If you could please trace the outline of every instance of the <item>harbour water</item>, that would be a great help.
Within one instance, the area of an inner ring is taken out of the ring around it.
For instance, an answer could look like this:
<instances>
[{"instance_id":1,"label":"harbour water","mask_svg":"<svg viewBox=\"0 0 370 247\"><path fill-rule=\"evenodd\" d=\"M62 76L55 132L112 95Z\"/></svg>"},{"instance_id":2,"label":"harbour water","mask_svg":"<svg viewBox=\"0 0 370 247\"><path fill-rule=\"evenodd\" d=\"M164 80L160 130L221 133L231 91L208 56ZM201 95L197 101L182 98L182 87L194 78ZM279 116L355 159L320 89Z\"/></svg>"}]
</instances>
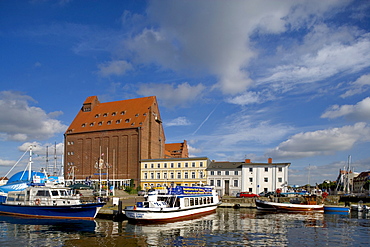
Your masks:
<instances>
[{"instance_id":1,"label":"harbour water","mask_svg":"<svg viewBox=\"0 0 370 247\"><path fill-rule=\"evenodd\" d=\"M163 224L137 225L126 222L114 222L110 220L96 219L95 221L43 220L30 219L0 215L0 246L132 246L300 246L368 246L370 242L370 217L366 214L359 214L355 211L348 215L316 213L263 213L254 209L244 209L218 208L216 213L190 220Z\"/></svg>"}]
</instances>

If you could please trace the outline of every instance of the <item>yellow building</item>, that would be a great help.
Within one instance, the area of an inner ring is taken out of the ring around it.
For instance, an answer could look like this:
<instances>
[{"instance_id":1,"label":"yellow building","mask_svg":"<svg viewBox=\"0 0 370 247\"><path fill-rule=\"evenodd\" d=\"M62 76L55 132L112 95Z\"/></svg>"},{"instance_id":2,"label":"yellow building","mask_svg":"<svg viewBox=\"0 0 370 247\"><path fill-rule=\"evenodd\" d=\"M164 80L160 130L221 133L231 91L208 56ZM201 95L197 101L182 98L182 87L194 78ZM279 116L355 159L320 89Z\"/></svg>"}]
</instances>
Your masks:
<instances>
[{"instance_id":1,"label":"yellow building","mask_svg":"<svg viewBox=\"0 0 370 247\"><path fill-rule=\"evenodd\" d=\"M211 161L206 157L194 157L192 158L150 159L141 160L141 184L140 184L143 189L147 189L151 187L174 187L178 185L181 186L198 186L207 184L206 169Z\"/></svg>"}]
</instances>

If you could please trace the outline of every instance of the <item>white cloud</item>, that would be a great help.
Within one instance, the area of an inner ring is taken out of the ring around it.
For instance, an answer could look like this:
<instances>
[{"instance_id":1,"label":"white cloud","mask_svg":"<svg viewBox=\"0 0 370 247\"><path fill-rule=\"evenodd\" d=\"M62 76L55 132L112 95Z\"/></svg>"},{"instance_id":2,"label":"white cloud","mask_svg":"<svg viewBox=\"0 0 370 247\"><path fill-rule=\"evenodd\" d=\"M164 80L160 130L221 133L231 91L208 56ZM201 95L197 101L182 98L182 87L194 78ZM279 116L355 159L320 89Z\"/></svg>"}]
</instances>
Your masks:
<instances>
[{"instance_id":1,"label":"white cloud","mask_svg":"<svg viewBox=\"0 0 370 247\"><path fill-rule=\"evenodd\" d=\"M45 143L43 144L39 142L33 141L35 142L26 142L19 146L18 149L19 151L24 152L30 149L28 148L31 146L32 146L32 150L35 154L43 156L46 155L46 151L48 148L48 152L50 156L53 156L54 154L55 149L56 151L56 155L62 155L64 152L64 144L62 143Z\"/></svg>"},{"instance_id":2,"label":"white cloud","mask_svg":"<svg viewBox=\"0 0 370 247\"><path fill-rule=\"evenodd\" d=\"M112 61L102 64L100 64L98 65L99 71L98 73L102 76L107 77L113 75L122 75L126 73L126 71L131 70L133 69L132 65L126 61L122 60L117 60L119 61Z\"/></svg>"},{"instance_id":3,"label":"white cloud","mask_svg":"<svg viewBox=\"0 0 370 247\"><path fill-rule=\"evenodd\" d=\"M177 126L184 126L191 125L191 122L185 117L179 117L170 121L166 121L165 125L166 127Z\"/></svg>"},{"instance_id":4,"label":"white cloud","mask_svg":"<svg viewBox=\"0 0 370 247\"><path fill-rule=\"evenodd\" d=\"M69 127L63 124L58 120L53 119L43 110L38 107L30 106L28 102L33 102L33 98L16 92L8 91L0 91L0 132L4 135L7 140L21 141L25 141L33 139L44 140L54 136L54 134L63 132Z\"/></svg>"},{"instance_id":5,"label":"white cloud","mask_svg":"<svg viewBox=\"0 0 370 247\"><path fill-rule=\"evenodd\" d=\"M363 75L355 81L351 83L350 84L352 88L341 95L342 98L346 98L353 95L362 93L367 89L364 87L370 86L370 74L366 74L364 75Z\"/></svg>"},{"instance_id":6,"label":"white cloud","mask_svg":"<svg viewBox=\"0 0 370 247\"><path fill-rule=\"evenodd\" d=\"M256 92L248 91L240 95L226 99L226 102L230 103L245 106L243 105L255 104L259 104L275 99L275 97L270 94L270 93L266 91Z\"/></svg>"},{"instance_id":7,"label":"white cloud","mask_svg":"<svg viewBox=\"0 0 370 247\"><path fill-rule=\"evenodd\" d=\"M201 99L205 87L201 84L194 86L188 85L190 84L186 82L178 85L172 84L157 84L153 83L145 84L141 84L137 93L145 96L152 95L156 95L159 101L161 101L161 105L168 108L173 108L178 106L182 106L184 107L188 106L192 102Z\"/></svg>"},{"instance_id":8,"label":"white cloud","mask_svg":"<svg viewBox=\"0 0 370 247\"><path fill-rule=\"evenodd\" d=\"M284 82L284 84L294 84L309 83L323 80L342 72L349 73L357 72L364 68L370 66L370 35L365 35L353 43L349 44L337 43L332 43L321 48L315 53L308 53L301 56L298 60L286 65L277 66L270 71L271 75L268 77L261 80L261 82Z\"/></svg>"},{"instance_id":9,"label":"white cloud","mask_svg":"<svg viewBox=\"0 0 370 247\"><path fill-rule=\"evenodd\" d=\"M341 105L343 106L335 105L332 106L321 115L321 118L327 118L331 119L341 117L345 117L350 120L355 121L366 121L370 120L370 97L368 97L354 105Z\"/></svg>"},{"instance_id":10,"label":"white cloud","mask_svg":"<svg viewBox=\"0 0 370 247\"><path fill-rule=\"evenodd\" d=\"M319 19L331 8L348 4L340 1L306 1L302 2L286 1L235 1L231 4L225 1L173 1L150 1L146 12L152 24L123 42L125 48L134 54L134 64L154 64L166 69L195 73L209 73L218 78L218 83L214 87L219 89L226 94L234 94L242 92L254 82L250 79L246 68L256 53L250 42L250 36L255 32L279 34L290 28L296 29L312 25L314 17ZM294 68L278 68L286 71L298 69ZM125 20L131 15L125 14Z\"/></svg>"},{"instance_id":11,"label":"white cloud","mask_svg":"<svg viewBox=\"0 0 370 247\"><path fill-rule=\"evenodd\" d=\"M321 155L329 155L339 151L349 150L357 143L370 141L370 127L368 124L360 122L352 126L346 126L339 128L333 128L311 132L300 133L293 136L286 141L282 142L279 146L267 152L266 154L271 157L282 158L300 158Z\"/></svg>"}]
</instances>

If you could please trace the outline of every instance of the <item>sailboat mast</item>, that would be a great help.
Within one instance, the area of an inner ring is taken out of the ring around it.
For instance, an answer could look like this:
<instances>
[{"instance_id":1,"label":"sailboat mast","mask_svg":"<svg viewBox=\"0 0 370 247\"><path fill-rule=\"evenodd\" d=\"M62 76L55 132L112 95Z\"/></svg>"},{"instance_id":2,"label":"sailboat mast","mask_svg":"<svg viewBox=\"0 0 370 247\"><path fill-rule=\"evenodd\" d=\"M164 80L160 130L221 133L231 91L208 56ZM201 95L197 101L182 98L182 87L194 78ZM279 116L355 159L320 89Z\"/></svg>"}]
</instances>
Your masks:
<instances>
[{"instance_id":1,"label":"sailboat mast","mask_svg":"<svg viewBox=\"0 0 370 247\"><path fill-rule=\"evenodd\" d=\"M29 156L29 167L28 178L29 182L31 180L32 164L32 145L30 145Z\"/></svg>"}]
</instances>

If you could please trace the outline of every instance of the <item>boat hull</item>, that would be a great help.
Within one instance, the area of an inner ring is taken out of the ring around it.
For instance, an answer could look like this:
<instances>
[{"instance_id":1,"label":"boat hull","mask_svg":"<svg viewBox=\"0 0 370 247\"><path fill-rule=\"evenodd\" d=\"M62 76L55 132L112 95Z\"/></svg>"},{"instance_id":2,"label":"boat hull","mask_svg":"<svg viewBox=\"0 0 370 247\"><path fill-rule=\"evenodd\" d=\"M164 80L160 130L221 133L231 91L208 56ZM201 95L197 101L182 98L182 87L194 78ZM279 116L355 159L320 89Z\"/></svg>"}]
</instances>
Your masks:
<instances>
[{"instance_id":1,"label":"boat hull","mask_svg":"<svg viewBox=\"0 0 370 247\"><path fill-rule=\"evenodd\" d=\"M164 208L161 210L150 210L143 208L127 207L125 210L125 214L128 220L138 222L165 222L181 220L189 219L198 216L209 214L214 212L217 208L218 204L213 205L208 205L204 207L188 208L184 209L178 208Z\"/></svg>"},{"instance_id":2,"label":"boat hull","mask_svg":"<svg viewBox=\"0 0 370 247\"><path fill-rule=\"evenodd\" d=\"M314 212L324 212L324 205L311 205L301 204L285 203L281 203L269 202L260 200L256 200L256 203L257 209L264 210L278 211L293 212L311 211Z\"/></svg>"},{"instance_id":3,"label":"boat hull","mask_svg":"<svg viewBox=\"0 0 370 247\"><path fill-rule=\"evenodd\" d=\"M43 218L66 219L74 219L93 220L101 207L105 204L103 203L88 203L90 204L85 204L65 206L38 206L16 205L0 204L0 213L12 215L24 216L25 217Z\"/></svg>"},{"instance_id":4,"label":"boat hull","mask_svg":"<svg viewBox=\"0 0 370 247\"><path fill-rule=\"evenodd\" d=\"M350 212L350 208L348 207L332 206L324 206L324 212L326 213L330 213L328 214L332 213L345 214L349 214Z\"/></svg>"}]
</instances>

